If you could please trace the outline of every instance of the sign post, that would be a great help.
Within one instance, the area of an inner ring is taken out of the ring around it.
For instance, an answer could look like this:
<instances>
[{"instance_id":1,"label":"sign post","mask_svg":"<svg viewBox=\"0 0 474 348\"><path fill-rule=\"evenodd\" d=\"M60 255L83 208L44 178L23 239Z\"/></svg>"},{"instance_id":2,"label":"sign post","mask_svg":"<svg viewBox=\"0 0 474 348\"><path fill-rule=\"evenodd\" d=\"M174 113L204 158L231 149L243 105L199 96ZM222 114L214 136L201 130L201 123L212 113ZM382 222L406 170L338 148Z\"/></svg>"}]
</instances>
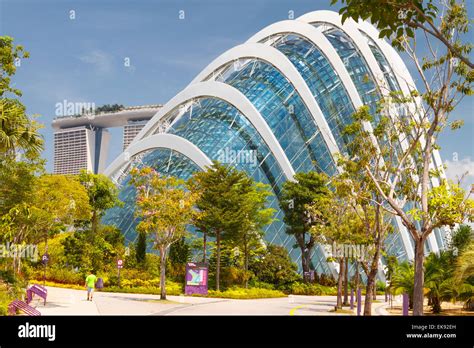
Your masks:
<instances>
[{"instance_id":1,"label":"sign post","mask_svg":"<svg viewBox=\"0 0 474 348\"><path fill-rule=\"evenodd\" d=\"M354 308L354 290L352 287L350 297L350 309L353 310Z\"/></svg>"},{"instance_id":2,"label":"sign post","mask_svg":"<svg viewBox=\"0 0 474 348\"><path fill-rule=\"evenodd\" d=\"M120 288L120 269L123 268L123 261L122 259L118 259L117 261L118 277L118 285Z\"/></svg>"},{"instance_id":3,"label":"sign post","mask_svg":"<svg viewBox=\"0 0 474 348\"><path fill-rule=\"evenodd\" d=\"M403 295L402 300L403 298L402 306L403 312L403 316L408 316L409 312L409 297L408 293L403 293Z\"/></svg>"},{"instance_id":4,"label":"sign post","mask_svg":"<svg viewBox=\"0 0 474 348\"><path fill-rule=\"evenodd\" d=\"M360 316L361 314L361 307L362 303L361 303L362 301L361 290L359 287L357 290L357 316Z\"/></svg>"},{"instance_id":5,"label":"sign post","mask_svg":"<svg viewBox=\"0 0 474 348\"><path fill-rule=\"evenodd\" d=\"M50 254L46 253L42 255L42 262L44 266L44 271L43 282L43 286L45 286L46 272L46 267L49 260L49 255Z\"/></svg>"},{"instance_id":6,"label":"sign post","mask_svg":"<svg viewBox=\"0 0 474 348\"><path fill-rule=\"evenodd\" d=\"M186 264L185 287L185 294L188 295L195 294L208 295L208 265L205 263L196 263L190 262Z\"/></svg>"}]
</instances>

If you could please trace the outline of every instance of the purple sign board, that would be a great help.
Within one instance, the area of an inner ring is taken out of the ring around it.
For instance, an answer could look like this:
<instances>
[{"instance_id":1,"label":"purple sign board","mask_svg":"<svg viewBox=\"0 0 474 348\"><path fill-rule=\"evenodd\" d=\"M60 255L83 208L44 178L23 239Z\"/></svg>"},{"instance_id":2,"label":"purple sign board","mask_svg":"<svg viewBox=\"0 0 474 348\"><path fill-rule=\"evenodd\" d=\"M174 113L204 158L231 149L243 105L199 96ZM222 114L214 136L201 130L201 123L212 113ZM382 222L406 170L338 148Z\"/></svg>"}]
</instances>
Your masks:
<instances>
[{"instance_id":1,"label":"purple sign board","mask_svg":"<svg viewBox=\"0 0 474 348\"><path fill-rule=\"evenodd\" d=\"M207 295L208 291L208 268L207 264L203 263L193 263L191 262L186 264L185 289L185 294L187 295L196 294Z\"/></svg>"}]
</instances>

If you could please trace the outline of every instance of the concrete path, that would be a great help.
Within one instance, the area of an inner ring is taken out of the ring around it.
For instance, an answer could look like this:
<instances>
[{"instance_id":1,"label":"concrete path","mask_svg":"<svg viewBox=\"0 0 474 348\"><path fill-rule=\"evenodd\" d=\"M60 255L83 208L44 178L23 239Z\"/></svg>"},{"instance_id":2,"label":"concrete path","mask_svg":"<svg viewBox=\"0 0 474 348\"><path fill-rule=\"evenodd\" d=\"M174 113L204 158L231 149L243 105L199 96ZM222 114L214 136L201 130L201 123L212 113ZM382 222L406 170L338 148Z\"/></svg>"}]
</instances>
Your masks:
<instances>
[{"instance_id":1,"label":"concrete path","mask_svg":"<svg viewBox=\"0 0 474 348\"><path fill-rule=\"evenodd\" d=\"M156 295L119 293L99 292L96 291L92 301L86 301L86 290L79 290L51 287L47 287L48 291L48 298L45 307L41 299L35 297L32 305L44 315L156 315L161 313L165 313L171 309L189 305L195 303L203 303L215 301L217 299L177 296L168 296L168 301L159 301L160 296Z\"/></svg>"},{"instance_id":2,"label":"concrete path","mask_svg":"<svg viewBox=\"0 0 474 348\"><path fill-rule=\"evenodd\" d=\"M86 291L51 287L48 287L48 300L45 307L40 299L35 298L32 305L44 315L187 315L356 315L349 313L337 313L330 312L334 307L336 296L291 296L282 298L239 300L177 296L168 296L167 301L160 301L157 295L96 292L92 301L86 301ZM389 313L382 310L386 303L375 303L373 309L375 315L386 315Z\"/></svg>"}]
</instances>

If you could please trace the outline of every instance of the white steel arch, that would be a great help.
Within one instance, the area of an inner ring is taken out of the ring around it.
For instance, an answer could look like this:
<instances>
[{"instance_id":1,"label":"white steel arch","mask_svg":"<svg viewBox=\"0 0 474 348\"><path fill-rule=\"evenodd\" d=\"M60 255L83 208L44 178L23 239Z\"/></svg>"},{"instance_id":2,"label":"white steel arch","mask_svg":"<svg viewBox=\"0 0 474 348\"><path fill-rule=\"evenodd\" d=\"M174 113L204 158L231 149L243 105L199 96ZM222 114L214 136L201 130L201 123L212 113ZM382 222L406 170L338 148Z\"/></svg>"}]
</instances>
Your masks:
<instances>
[{"instance_id":1,"label":"white steel arch","mask_svg":"<svg viewBox=\"0 0 474 348\"><path fill-rule=\"evenodd\" d=\"M352 80L349 75L342 61L334 48L323 34L313 26L307 23L293 20L285 20L269 25L251 37L247 42L260 42L277 34L296 34L306 39L314 44L325 56L339 77L355 107L357 108L363 105L359 95Z\"/></svg>"},{"instance_id":2,"label":"white steel arch","mask_svg":"<svg viewBox=\"0 0 474 348\"><path fill-rule=\"evenodd\" d=\"M135 155L148 150L156 148L165 148L177 151L188 158L201 168L203 169L207 166L212 165L212 161L195 145L189 141L181 137L170 134L160 133L145 138L132 144L108 166L103 174L110 177L118 170L128 163Z\"/></svg>"},{"instance_id":3,"label":"white steel arch","mask_svg":"<svg viewBox=\"0 0 474 348\"><path fill-rule=\"evenodd\" d=\"M349 36L366 61L368 66L376 80L376 84L383 88L382 94L383 93L388 90L383 73L373 55L365 39L359 31L354 21L349 18L342 25L340 15L333 11L322 10L318 11L314 11L301 16L295 20L307 23L328 23L340 29Z\"/></svg>"},{"instance_id":4,"label":"white steel arch","mask_svg":"<svg viewBox=\"0 0 474 348\"><path fill-rule=\"evenodd\" d=\"M287 179L292 180L295 173L287 157L275 136L261 115L251 102L239 91L235 88L227 84L215 81L207 81L191 85L178 94L167 103L163 107L147 124L137 136L132 144L153 134L153 133L159 125L159 121L171 111L180 105L195 98L204 97L209 97L221 99L237 108L250 122L255 128L263 139L275 157Z\"/></svg>"},{"instance_id":5,"label":"white steel arch","mask_svg":"<svg viewBox=\"0 0 474 348\"><path fill-rule=\"evenodd\" d=\"M191 85L207 78L220 68L229 63L240 59L249 58L259 59L272 65L284 75L290 82L300 96L318 126L331 154L333 155L338 152L335 140L324 117L309 88L304 80L297 70L285 55L273 47L260 43L247 43L235 47L225 52L208 65L204 70L199 73L191 83Z\"/></svg>"}]
</instances>

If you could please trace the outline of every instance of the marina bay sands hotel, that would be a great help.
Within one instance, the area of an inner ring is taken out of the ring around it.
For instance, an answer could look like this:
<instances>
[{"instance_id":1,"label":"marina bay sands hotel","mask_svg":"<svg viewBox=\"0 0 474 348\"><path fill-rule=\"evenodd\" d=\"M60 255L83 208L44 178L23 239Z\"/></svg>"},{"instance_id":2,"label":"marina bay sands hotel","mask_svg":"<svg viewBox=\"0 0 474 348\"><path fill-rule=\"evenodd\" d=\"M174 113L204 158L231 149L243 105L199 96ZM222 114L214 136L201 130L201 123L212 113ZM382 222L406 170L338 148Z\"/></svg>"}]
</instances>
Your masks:
<instances>
[{"instance_id":1,"label":"marina bay sands hotel","mask_svg":"<svg viewBox=\"0 0 474 348\"><path fill-rule=\"evenodd\" d=\"M142 106L126 107L116 111L107 111L94 114L88 114L65 116L55 118L52 124L54 131L54 174L78 174L82 168L99 174L105 170L110 139L110 134L107 128L119 127L123 127L123 150L125 150L135 137L142 129L147 122L159 111L162 105L146 105Z\"/></svg>"}]
</instances>

